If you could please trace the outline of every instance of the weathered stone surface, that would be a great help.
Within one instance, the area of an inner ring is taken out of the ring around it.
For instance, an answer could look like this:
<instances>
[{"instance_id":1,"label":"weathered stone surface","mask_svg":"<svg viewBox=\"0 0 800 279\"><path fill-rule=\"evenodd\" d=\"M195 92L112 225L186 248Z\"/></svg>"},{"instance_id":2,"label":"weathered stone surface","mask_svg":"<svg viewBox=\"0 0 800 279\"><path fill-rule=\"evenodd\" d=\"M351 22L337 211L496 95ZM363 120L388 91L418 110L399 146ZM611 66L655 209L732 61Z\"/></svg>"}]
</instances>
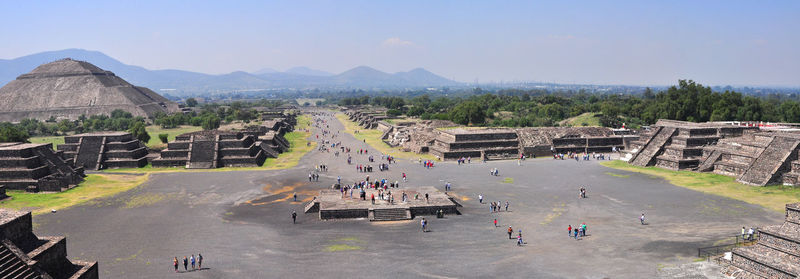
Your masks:
<instances>
[{"instance_id":1,"label":"weathered stone surface","mask_svg":"<svg viewBox=\"0 0 800 279\"><path fill-rule=\"evenodd\" d=\"M72 160L74 164L85 169L98 170L108 168L134 168L143 167L148 164L146 157L148 152L146 147L129 133L125 132L100 132L80 134L65 137L65 143L57 146L58 150L63 152L63 157Z\"/></svg>"},{"instance_id":2,"label":"weathered stone surface","mask_svg":"<svg viewBox=\"0 0 800 279\"><path fill-rule=\"evenodd\" d=\"M56 152L52 148L52 144L10 143L0 143L0 185L4 185L7 189L33 191L61 191L77 184L83 180L83 168L73 166L72 160L65 160Z\"/></svg>"},{"instance_id":3,"label":"weathered stone surface","mask_svg":"<svg viewBox=\"0 0 800 279\"><path fill-rule=\"evenodd\" d=\"M29 73L20 76L0 89L0 121L19 121L26 118L45 120L51 117L59 119L76 119L81 115L109 114L116 109L121 109L131 113L135 116L150 117L159 112L170 113L179 112L180 109L176 103L170 101L149 89L132 85L108 71L103 70L87 62L72 60L68 58L41 65Z\"/></svg>"}]
</instances>

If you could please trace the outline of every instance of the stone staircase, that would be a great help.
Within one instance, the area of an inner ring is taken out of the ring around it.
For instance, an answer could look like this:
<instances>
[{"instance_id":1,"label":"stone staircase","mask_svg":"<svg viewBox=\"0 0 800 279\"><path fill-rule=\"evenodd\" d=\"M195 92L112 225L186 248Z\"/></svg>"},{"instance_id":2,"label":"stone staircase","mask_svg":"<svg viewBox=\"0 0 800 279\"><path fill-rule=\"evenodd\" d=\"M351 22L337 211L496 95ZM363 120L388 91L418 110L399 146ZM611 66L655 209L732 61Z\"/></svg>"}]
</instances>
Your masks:
<instances>
[{"instance_id":1,"label":"stone staircase","mask_svg":"<svg viewBox=\"0 0 800 279\"><path fill-rule=\"evenodd\" d=\"M759 235L757 244L751 246L736 248L732 251L730 260L721 260L722 265L728 265L722 270L725 274L741 278L797 278L800 274L800 222L800 209L797 204L786 204L786 219L783 224L764 227L759 229Z\"/></svg>"},{"instance_id":2,"label":"stone staircase","mask_svg":"<svg viewBox=\"0 0 800 279\"><path fill-rule=\"evenodd\" d=\"M34 270L33 270L4 244L0 244L0 278L17 278L22 279L45 278L37 274Z\"/></svg>"},{"instance_id":3,"label":"stone staircase","mask_svg":"<svg viewBox=\"0 0 800 279\"><path fill-rule=\"evenodd\" d=\"M698 166L696 170L702 172L710 171L714 169L714 163L721 159L720 158L722 154L722 152L717 150L713 150L709 155L704 157L701 161L700 165Z\"/></svg>"},{"instance_id":4,"label":"stone staircase","mask_svg":"<svg viewBox=\"0 0 800 279\"><path fill-rule=\"evenodd\" d=\"M659 127L659 129L653 137L641 147L641 149L632 160L631 164L638 166L645 166L652 165L655 158L675 132L677 128L671 127Z\"/></svg>"},{"instance_id":5,"label":"stone staircase","mask_svg":"<svg viewBox=\"0 0 800 279\"><path fill-rule=\"evenodd\" d=\"M79 151L76 155L74 163L77 166L83 166L87 169L96 170L98 169L98 159L101 154L101 150L103 145L104 137L86 137L81 139Z\"/></svg>"},{"instance_id":6,"label":"stone staircase","mask_svg":"<svg viewBox=\"0 0 800 279\"><path fill-rule=\"evenodd\" d=\"M751 164L745 173L737 179L740 182L753 185L763 186L776 181L782 169L788 169L790 167L791 161L796 160L798 156L797 151L798 144L800 144L800 140L794 138L782 137L775 137L772 141L756 159Z\"/></svg>"},{"instance_id":7,"label":"stone staircase","mask_svg":"<svg viewBox=\"0 0 800 279\"><path fill-rule=\"evenodd\" d=\"M390 208L386 209L374 209L369 211L369 221L386 221L411 220L411 214L409 208Z\"/></svg>"}]
</instances>

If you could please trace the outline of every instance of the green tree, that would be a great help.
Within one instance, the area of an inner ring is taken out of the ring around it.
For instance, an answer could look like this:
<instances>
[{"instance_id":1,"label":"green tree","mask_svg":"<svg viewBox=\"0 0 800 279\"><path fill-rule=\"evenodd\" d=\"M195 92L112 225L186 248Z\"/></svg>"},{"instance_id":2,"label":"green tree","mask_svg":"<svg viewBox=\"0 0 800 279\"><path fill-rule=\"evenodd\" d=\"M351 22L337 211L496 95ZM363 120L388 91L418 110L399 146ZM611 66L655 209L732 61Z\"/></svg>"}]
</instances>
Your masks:
<instances>
[{"instance_id":1,"label":"green tree","mask_svg":"<svg viewBox=\"0 0 800 279\"><path fill-rule=\"evenodd\" d=\"M12 124L7 122L2 122L0 125L0 142L27 142L30 136L27 132Z\"/></svg>"},{"instance_id":2,"label":"green tree","mask_svg":"<svg viewBox=\"0 0 800 279\"><path fill-rule=\"evenodd\" d=\"M163 143L168 143L168 134L158 134L159 140Z\"/></svg>"},{"instance_id":3,"label":"green tree","mask_svg":"<svg viewBox=\"0 0 800 279\"><path fill-rule=\"evenodd\" d=\"M129 131L133 136L139 140L144 143L147 143L150 139L151 138L146 129L144 122L136 122L131 128Z\"/></svg>"},{"instance_id":4,"label":"green tree","mask_svg":"<svg viewBox=\"0 0 800 279\"><path fill-rule=\"evenodd\" d=\"M215 115L207 115L203 117L202 125L201 125L204 130L211 130L219 128L220 124L220 119Z\"/></svg>"},{"instance_id":5,"label":"green tree","mask_svg":"<svg viewBox=\"0 0 800 279\"><path fill-rule=\"evenodd\" d=\"M197 106L198 103L196 99L194 98L189 98L185 100L187 107L193 107Z\"/></svg>"},{"instance_id":6,"label":"green tree","mask_svg":"<svg viewBox=\"0 0 800 279\"><path fill-rule=\"evenodd\" d=\"M457 105L451 110L450 115L451 120L457 123L464 125L472 124L475 125L483 124L485 121L485 111L477 102L473 101L467 101L461 103Z\"/></svg>"}]
</instances>

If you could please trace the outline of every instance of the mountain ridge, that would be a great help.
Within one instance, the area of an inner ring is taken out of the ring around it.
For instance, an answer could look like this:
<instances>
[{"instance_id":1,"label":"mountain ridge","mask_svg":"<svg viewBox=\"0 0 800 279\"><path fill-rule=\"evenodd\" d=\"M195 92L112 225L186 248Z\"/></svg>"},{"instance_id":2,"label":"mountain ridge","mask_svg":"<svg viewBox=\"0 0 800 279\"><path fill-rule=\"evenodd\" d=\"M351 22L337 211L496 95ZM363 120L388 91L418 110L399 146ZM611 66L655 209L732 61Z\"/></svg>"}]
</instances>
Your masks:
<instances>
[{"instance_id":1,"label":"mountain ridge","mask_svg":"<svg viewBox=\"0 0 800 279\"><path fill-rule=\"evenodd\" d=\"M252 73L240 71L217 75L173 69L150 70L140 66L125 64L99 51L76 49L41 52L12 59L0 59L0 84L4 85L22 74L29 72L40 65L65 58L86 61L106 70L111 71L135 85L147 87L157 91L161 89L170 89L170 94L185 95L208 93L230 92L240 90L322 88L350 88L354 89L434 87L441 86L451 86L461 84L437 75L422 68L416 68L406 72L386 73L367 66L359 66L338 74L334 74L305 67L293 67L282 73L268 67Z\"/></svg>"}]
</instances>

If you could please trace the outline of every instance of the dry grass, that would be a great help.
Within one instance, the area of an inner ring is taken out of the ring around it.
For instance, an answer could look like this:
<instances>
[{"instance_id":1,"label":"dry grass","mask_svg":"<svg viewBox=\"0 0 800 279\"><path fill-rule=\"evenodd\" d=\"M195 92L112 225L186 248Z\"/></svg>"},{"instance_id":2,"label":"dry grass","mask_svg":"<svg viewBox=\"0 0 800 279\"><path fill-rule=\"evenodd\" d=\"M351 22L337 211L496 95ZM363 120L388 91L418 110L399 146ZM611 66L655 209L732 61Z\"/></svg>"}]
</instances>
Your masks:
<instances>
[{"instance_id":1,"label":"dry grass","mask_svg":"<svg viewBox=\"0 0 800 279\"><path fill-rule=\"evenodd\" d=\"M642 167L634 166L622 161L616 160L600 163L603 165L612 168L646 174L664 178L674 185L705 193L726 197L765 207L775 211L782 212L785 208L785 204L794 203L800 201L800 188L789 186L778 185L761 187L746 185L735 181L735 178L711 173L702 173L686 171L675 171L663 169L655 167Z\"/></svg>"},{"instance_id":2,"label":"dry grass","mask_svg":"<svg viewBox=\"0 0 800 279\"><path fill-rule=\"evenodd\" d=\"M408 159L416 159L421 158L424 160L435 160L435 156L428 154L419 154L412 152L407 152L398 147L391 147L380 139L383 133L379 130L371 129L364 129L357 125L357 123L350 121L346 115L341 113L337 113L336 116L339 121L345 126L345 132L346 132L352 135L358 140L365 142L373 148L384 154L390 155L397 158Z\"/></svg>"}]
</instances>

